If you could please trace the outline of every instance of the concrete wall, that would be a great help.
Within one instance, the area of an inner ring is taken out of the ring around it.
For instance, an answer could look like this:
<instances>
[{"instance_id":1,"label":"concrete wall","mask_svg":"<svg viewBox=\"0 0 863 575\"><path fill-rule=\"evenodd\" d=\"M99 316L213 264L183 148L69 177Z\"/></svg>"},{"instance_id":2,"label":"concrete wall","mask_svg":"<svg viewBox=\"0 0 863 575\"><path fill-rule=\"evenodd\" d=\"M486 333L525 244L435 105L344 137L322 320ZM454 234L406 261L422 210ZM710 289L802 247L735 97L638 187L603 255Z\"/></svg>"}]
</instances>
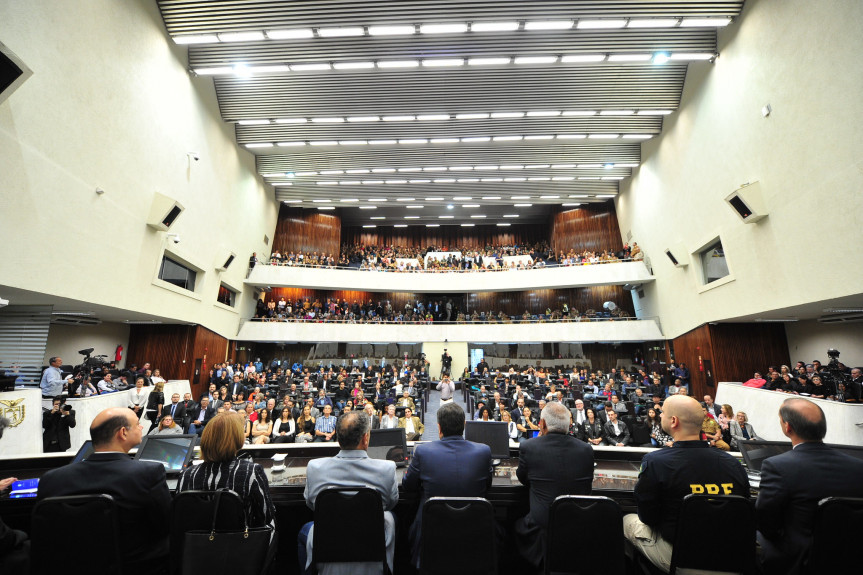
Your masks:
<instances>
[{"instance_id":1,"label":"concrete wall","mask_svg":"<svg viewBox=\"0 0 863 575\"><path fill-rule=\"evenodd\" d=\"M673 338L703 323L861 293L863 266L847 264L860 258L853 247L863 225L863 140L859 132L859 119L863 114L863 80L858 56L863 48L863 3L850 0L827 2L748 0L741 18L719 33L720 57L713 63L690 63L679 111L666 118L662 136L642 144L642 165L629 181L622 182L617 208L621 230L632 230L632 238L651 256L656 282L645 286L645 298L635 305L640 314L660 317L665 337ZM678 269L663 255L664 249L680 244L688 256L718 236L722 240L731 272L730 280L709 290L702 289L697 264ZM759 181L769 217L755 224L743 224L723 199L746 182ZM773 112L765 119L760 110L769 103Z\"/></svg>"},{"instance_id":2,"label":"concrete wall","mask_svg":"<svg viewBox=\"0 0 863 575\"><path fill-rule=\"evenodd\" d=\"M184 62L185 50L168 40L155 2L116 2L105 0L76 2L38 1L0 3L0 39L35 72L11 97L0 105L0 225L5 241L0 242L0 285L201 324L227 337L235 336L240 312L251 313L254 301L250 290L244 290L235 312L215 303L221 281L242 289L247 259L252 252L269 252L262 239L274 231L278 209L273 194L255 173L253 156L237 148L230 125L221 121L211 79L191 77ZM201 270L195 293L180 292L155 278L165 249ZM178 200L185 208L170 230L180 234L183 242L177 245L145 224L156 192ZM214 269L230 250L239 255L232 268L222 275ZM200 153L200 161L190 160L188 152Z\"/></svg>"},{"instance_id":3,"label":"concrete wall","mask_svg":"<svg viewBox=\"0 0 863 575\"><path fill-rule=\"evenodd\" d=\"M123 356L117 367L122 368L126 366L126 359L129 348L129 325L109 322L94 326L83 326L51 325L49 332L43 365L47 365L50 357L55 356L60 356L66 365L78 365L84 357L77 352L83 349L94 348L92 355L107 355L107 361L113 361L118 344L124 347Z\"/></svg>"},{"instance_id":4,"label":"concrete wall","mask_svg":"<svg viewBox=\"0 0 863 575\"><path fill-rule=\"evenodd\" d=\"M826 365L830 359L827 355L827 350L831 348L836 349L840 352L839 360L849 367L858 366L863 366L863 323L835 324L824 324L813 320L786 324L786 333L788 340L789 352L792 362L803 361L810 363L816 359Z\"/></svg>"}]
</instances>

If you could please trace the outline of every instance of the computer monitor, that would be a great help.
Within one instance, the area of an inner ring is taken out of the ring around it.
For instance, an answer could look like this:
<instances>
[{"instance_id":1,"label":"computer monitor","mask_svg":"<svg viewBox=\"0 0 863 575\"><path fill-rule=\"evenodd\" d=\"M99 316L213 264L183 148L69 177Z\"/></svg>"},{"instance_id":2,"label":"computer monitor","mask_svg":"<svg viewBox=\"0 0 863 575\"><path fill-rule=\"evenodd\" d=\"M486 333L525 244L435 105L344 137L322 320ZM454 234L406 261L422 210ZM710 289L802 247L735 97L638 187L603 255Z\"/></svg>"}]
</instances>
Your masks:
<instances>
[{"instance_id":1,"label":"computer monitor","mask_svg":"<svg viewBox=\"0 0 863 575\"><path fill-rule=\"evenodd\" d=\"M135 455L135 460L152 461L160 463L165 467L166 474L171 475L179 474L189 463L193 457L196 435L190 434L186 435L177 435L145 436Z\"/></svg>"},{"instance_id":2,"label":"computer monitor","mask_svg":"<svg viewBox=\"0 0 863 575\"><path fill-rule=\"evenodd\" d=\"M782 442L755 440L738 440L738 447L745 462L747 467L750 471L760 473L762 464L764 460L770 457L784 453L792 448L791 442Z\"/></svg>"},{"instance_id":3,"label":"computer monitor","mask_svg":"<svg viewBox=\"0 0 863 575\"><path fill-rule=\"evenodd\" d=\"M484 444L489 446L491 450L491 456L495 459L508 459L510 456L508 426L506 422L484 421L465 421L465 439L471 441Z\"/></svg>"},{"instance_id":4,"label":"computer monitor","mask_svg":"<svg viewBox=\"0 0 863 575\"><path fill-rule=\"evenodd\" d=\"M92 440L86 440L80 448L74 457L71 463L77 463L86 460L94 451L92 444Z\"/></svg>"},{"instance_id":5,"label":"computer monitor","mask_svg":"<svg viewBox=\"0 0 863 575\"><path fill-rule=\"evenodd\" d=\"M371 430L368 450L368 456L375 459L395 461L397 467L403 467L407 465L407 447L406 432L405 428L395 428L393 429L375 429Z\"/></svg>"}]
</instances>

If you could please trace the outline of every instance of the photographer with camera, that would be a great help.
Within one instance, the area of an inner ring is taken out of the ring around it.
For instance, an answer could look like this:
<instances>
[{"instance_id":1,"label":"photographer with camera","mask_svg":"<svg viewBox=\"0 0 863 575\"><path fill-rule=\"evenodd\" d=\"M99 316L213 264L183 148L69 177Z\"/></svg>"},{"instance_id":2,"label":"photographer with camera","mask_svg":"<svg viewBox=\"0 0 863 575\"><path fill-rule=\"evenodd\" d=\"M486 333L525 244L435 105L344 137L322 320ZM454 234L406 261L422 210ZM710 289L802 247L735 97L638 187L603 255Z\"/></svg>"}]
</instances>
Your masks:
<instances>
[{"instance_id":1,"label":"photographer with camera","mask_svg":"<svg viewBox=\"0 0 863 575\"><path fill-rule=\"evenodd\" d=\"M42 425L43 429L43 451L47 453L52 452L64 452L68 450L71 445L70 434L69 429L76 426L75 413L71 406L66 404L62 396L53 397L51 411L47 410L43 411Z\"/></svg>"}]
</instances>

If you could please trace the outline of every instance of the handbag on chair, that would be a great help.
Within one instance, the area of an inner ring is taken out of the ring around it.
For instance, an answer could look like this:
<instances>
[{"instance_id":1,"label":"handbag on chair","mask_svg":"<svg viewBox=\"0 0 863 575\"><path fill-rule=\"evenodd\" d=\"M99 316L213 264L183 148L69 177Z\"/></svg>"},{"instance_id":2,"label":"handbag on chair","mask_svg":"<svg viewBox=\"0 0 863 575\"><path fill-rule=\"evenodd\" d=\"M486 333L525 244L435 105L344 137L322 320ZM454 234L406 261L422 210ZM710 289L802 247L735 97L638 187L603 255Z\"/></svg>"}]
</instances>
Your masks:
<instances>
[{"instance_id":1,"label":"handbag on chair","mask_svg":"<svg viewBox=\"0 0 863 575\"><path fill-rule=\"evenodd\" d=\"M216 491L211 530L207 531L186 531L182 561L182 574L203 573L264 573L273 560L276 545L271 545L273 530L269 527L249 528L247 519L244 520L244 529L233 531L217 531L216 524L222 491Z\"/></svg>"}]
</instances>

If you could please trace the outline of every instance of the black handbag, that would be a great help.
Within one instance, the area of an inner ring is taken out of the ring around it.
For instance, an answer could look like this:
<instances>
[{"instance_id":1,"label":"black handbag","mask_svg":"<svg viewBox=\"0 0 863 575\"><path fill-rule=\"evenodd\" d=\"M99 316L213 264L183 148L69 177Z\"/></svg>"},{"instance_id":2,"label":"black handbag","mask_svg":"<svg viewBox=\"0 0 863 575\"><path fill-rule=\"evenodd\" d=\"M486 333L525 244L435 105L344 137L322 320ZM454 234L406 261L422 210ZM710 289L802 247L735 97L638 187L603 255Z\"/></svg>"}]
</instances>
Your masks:
<instances>
[{"instance_id":1,"label":"black handbag","mask_svg":"<svg viewBox=\"0 0 863 575\"><path fill-rule=\"evenodd\" d=\"M243 531L216 531L216 523L222 491L216 491L211 530L207 531L190 531L185 533L182 563L182 574L203 573L244 573L253 574L264 573L274 558L275 545L271 546L272 528L268 527L249 528L247 518Z\"/></svg>"}]
</instances>

